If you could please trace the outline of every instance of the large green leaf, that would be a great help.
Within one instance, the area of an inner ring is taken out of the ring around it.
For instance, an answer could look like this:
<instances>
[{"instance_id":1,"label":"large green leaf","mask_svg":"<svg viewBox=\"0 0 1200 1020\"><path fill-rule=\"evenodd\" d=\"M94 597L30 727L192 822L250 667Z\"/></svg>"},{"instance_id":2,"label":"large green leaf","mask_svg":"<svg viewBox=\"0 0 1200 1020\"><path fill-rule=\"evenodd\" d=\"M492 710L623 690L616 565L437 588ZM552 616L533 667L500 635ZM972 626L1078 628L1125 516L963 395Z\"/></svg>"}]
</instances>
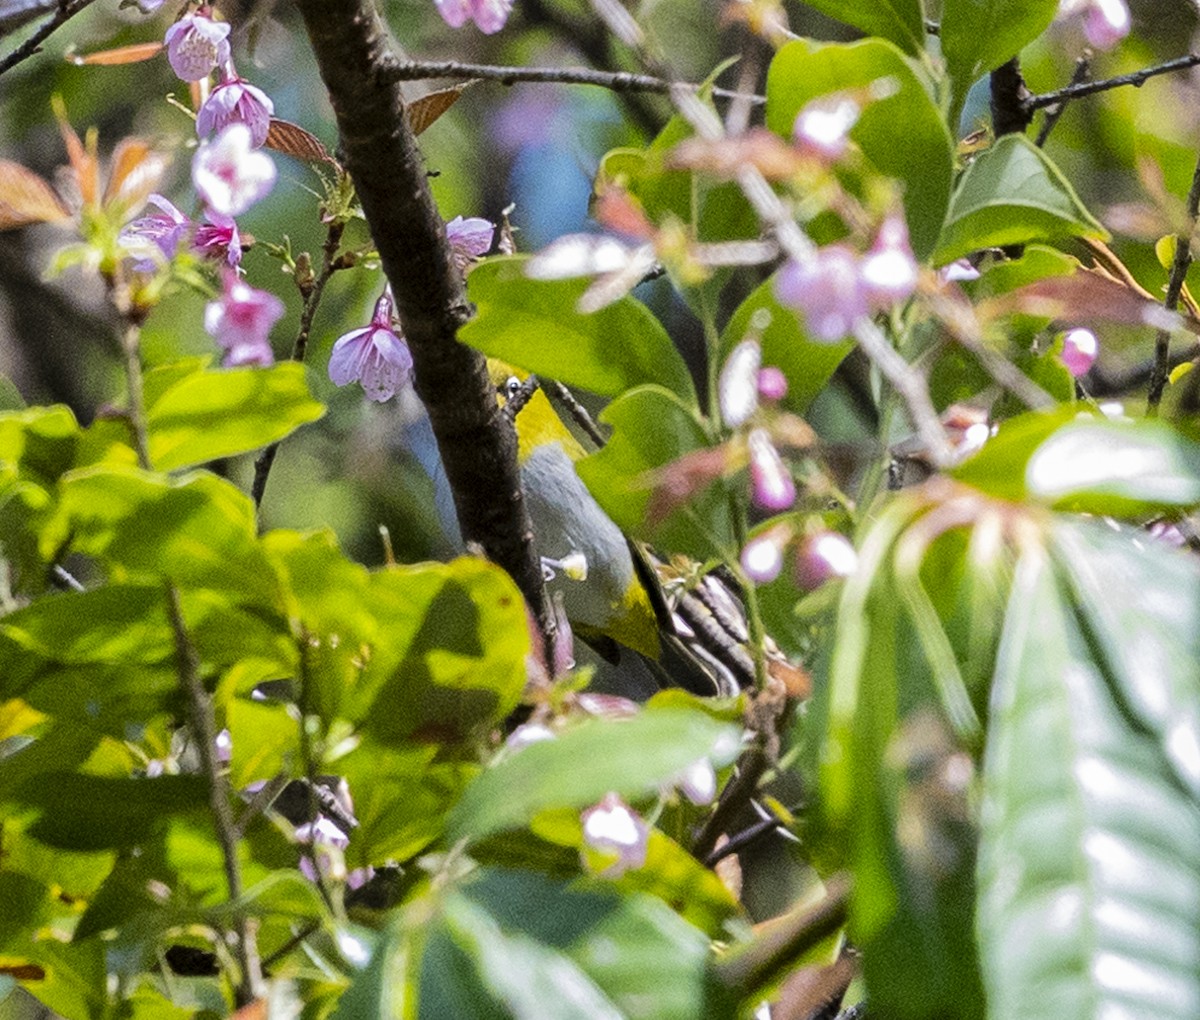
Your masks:
<instances>
[{"instance_id":1,"label":"large green leaf","mask_svg":"<svg viewBox=\"0 0 1200 1020\"><path fill-rule=\"evenodd\" d=\"M282 438L300 426L321 417L325 408L310 396L303 365L287 361L267 368L207 369L188 374L166 389L146 411L151 462L160 470L174 470L257 449Z\"/></svg>"},{"instance_id":2,"label":"large green leaf","mask_svg":"<svg viewBox=\"0 0 1200 1020\"><path fill-rule=\"evenodd\" d=\"M782 405L799 414L803 414L816 396L820 393L853 346L850 342L831 344L814 342L808 338L795 311L779 304L774 295L774 276L753 290L735 310L722 334L721 349L724 356L750 332L752 319L761 343L763 364L776 366L783 370L788 380L788 391ZM765 327L760 324L764 314L769 318Z\"/></svg>"},{"instance_id":3,"label":"large green leaf","mask_svg":"<svg viewBox=\"0 0 1200 1020\"><path fill-rule=\"evenodd\" d=\"M942 50L955 91L955 110L959 109L968 90L977 78L1005 63L1049 26L1059 7L1058 0L943 0L939 34Z\"/></svg>"},{"instance_id":4,"label":"large green leaf","mask_svg":"<svg viewBox=\"0 0 1200 1020\"><path fill-rule=\"evenodd\" d=\"M639 894L621 896L602 884L580 889L532 873L491 869L447 897L439 926L470 963L456 994L485 1009L462 1015L511 1017L520 1020L540 1020L544 1017L667 1020L733 1014L718 1011L708 973L708 938L676 916L661 901ZM429 987L440 971L426 959L420 987L421 1017L454 1015L427 1007L442 999L446 990ZM448 947L431 944L429 953L444 953Z\"/></svg>"},{"instance_id":5,"label":"large green leaf","mask_svg":"<svg viewBox=\"0 0 1200 1020\"><path fill-rule=\"evenodd\" d=\"M606 447L576 463L577 471L605 512L627 533L651 542L665 551L684 553L703 560L734 547L729 486L720 478L705 485L659 519L648 519L652 496L661 479L657 472L688 454L707 448L707 436L693 412L676 396L657 386L644 386L630 391L607 406L599 418L615 429Z\"/></svg>"},{"instance_id":6,"label":"large green leaf","mask_svg":"<svg viewBox=\"0 0 1200 1020\"><path fill-rule=\"evenodd\" d=\"M953 144L941 113L909 62L893 45L880 39L870 39L851 44L818 44L803 40L792 41L779 50L770 66L767 84L767 126L789 138L797 115L810 100L843 90L860 90L883 78L896 87L889 96L867 104L850 134L877 170L900 181L904 187L904 206L913 247L919 258L927 258L935 246L950 199L953 169ZM853 4L861 10L879 10L884 4Z\"/></svg>"},{"instance_id":7,"label":"large green leaf","mask_svg":"<svg viewBox=\"0 0 1200 1020\"><path fill-rule=\"evenodd\" d=\"M807 0L808 5L833 18L840 20L861 30L866 35L882 37L891 41L910 54L917 55L924 49L925 29L923 9L920 0L873 0L867 3L860 0Z\"/></svg>"},{"instance_id":8,"label":"large green leaf","mask_svg":"<svg viewBox=\"0 0 1200 1020\"><path fill-rule=\"evenodd\" d=\"M985 764L979 873L978 930L991 1018L998 1020L1090 1020L1101 1015L1187 1020L1200 1014L1200 809L1174 778L1154 738L1125 716L1044 551L1030 546L1018 565L999 652Z\"/></svg>"},{"instance_id":9,"label":"large green leaf","mask_svg":"<svg viewBox=\"0 0 1200 1020\"><path fill-rule=\"evenodd\" d=\"M957 184L934 256L935 264L945 264L979 249L1078 236L1107 240L1108 232L1086 209L1067 180L1045 154L1022 135L1009 134L977 157Z\"/></svg>"},{"instance_id":10,"label":"large green leaf","mask_svg":"<svg viewBox=\"0 0 1200 1020\"><path fill-rule=\"evenodd\" d=\"M590 278L551 281L531 280L524 275L525 255L493 259L475 267L468 277L468 295L477 307L477 316L459 331L459 339L492 357L530 371L605 396L615 396L642 383L659 383L693 406L695 402L692 380L684 363L661 324L645 306L628 296L592 314L580 314L575 305L590 283Z\"/></svg>"},{"instance_id":11,"label":"large green leaf","mask_svg":"<svg viewBox=\"0 0 1200 1020\"><path fill-rule=\"evenodd\" d=\"M527 824L540 812L554 808L583 808L597 802L610 790L632 800L647 796L701 758L709 758L717 768L731 761L740 744L740 729L697 710L650 709L628 720L587 719L554 740L531 744L485 770L467 790L450 815L450 838L477 837Z\"/></svg>"},{"instance_id":12,"label":"large green leaf","mask_svg":"<svg viewBox=\"0 0 1200 1020\"><path fill-rule=\"evenodd\" d=\"M1029 496L1060 508L1118 516L1167 508L1189 507L1200 503L1200 446L1161 421L1120 422L1097 417L1070 422L1041 442L1025 468L1025 481Z\"/></svg>"},{"instance_id":13,"label":"large green leaf","mask_svg":"<svg viewBox=\"0 0 1200 1020\"><path fill-rule=\"evenodd\" d=\"M201 776L170 775L153 778L123 778L64 772L44 774L31 778L16 792L20 801L41 811L40 817L29 830L30 834L50 845L75 850L91 850L132 846L148 838L167 823L172 813L208 812L207 781Z\"/></svg>"},{"instance_id":14,"label":"large green leaf","mask_svg":"<svg viewBox=\"0 0 1200 1020\"><path fill-rule=\"evenodd\" d=\"M1064 517L1056 523L1053 534L1058 564L1072 588L1088 630L1129 712L1149 731L1157 735L1163 753L1179 780L1200 803L1200 567L1192 553L1174 549L1128 528L1118 533L1110 527Z\"/></svg>"}]
</instances>

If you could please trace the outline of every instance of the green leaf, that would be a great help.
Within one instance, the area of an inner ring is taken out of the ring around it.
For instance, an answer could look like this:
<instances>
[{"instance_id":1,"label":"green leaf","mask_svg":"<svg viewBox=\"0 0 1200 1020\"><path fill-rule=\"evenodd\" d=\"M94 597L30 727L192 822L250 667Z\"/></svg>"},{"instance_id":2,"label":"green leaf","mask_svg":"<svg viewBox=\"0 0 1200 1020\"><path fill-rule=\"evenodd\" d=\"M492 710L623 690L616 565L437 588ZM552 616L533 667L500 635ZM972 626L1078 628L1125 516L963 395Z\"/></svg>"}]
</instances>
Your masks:
<instances>
[{"instance_id":1,"label":"green leaf","mask_svg":"<svg viewBox=\"0 0 1200 1020\"><path fill-rule=\"evenodd\" d=\"M458 972L459 994L474 1007L467 1016L492 1016L493 1011L476 1007L491 1002L504 1007L496 1015L532 1020L550 1017L644 1018L648 1020L690 1020L694 1017L732 1015L731 1004L715 1002L708 974L709 940L654 898L636 894L623 896L599 882L581 889L531 873L490 869L447 897L440 927L469 962L470 968L431 968L426 959L420 989L423 1016L448 1016L448 1012L426 1012L434 977Z\"/></svg>"},{"instance_id":2,"label":"green leaf","mask_svg":"<svg viewBox=\"0 0 1200 1020\"><path fill-rule=\"evenodd\" d=\"M919 55L924 49L925 33L924 16L920 0L876 0L864 3L860 0L807 0L807 5L827 15L860 29L865 35L882 37L891 41L911 55Z\"/></svg>"},{"instance_id":3,"label":"green leaf","mask_svg":"<svg viewBox=\"0 0 1200 1020\"><path fill-rule=\"evenodd\" d=\"M254 508L251 500L231 483L207 472L195 472L177 480L127 467L98 466L67 473L60 484L59 522L45 540L53 549L69 540L74 549L103 560L121 580L154 581L168 579L183 587L212 588L236 593L240 601L275 607L279 605L279 586L258 543Z\"/></svg>"},{"instance_id":4,"label":"green leaf","mask_svg":"<svg viewBox=\"0 0 1200 1020\"><path fill-rule=\"evenodd\" d=\"M979 452L949 472L954 477L996 498L1018 502L1028 499L1026 466L1044 441L1058 429L1073 420L1078 413L1073 406L1044 412L1031 412L1001 423L997 434L988 441Z\"/></svg>"},{"instance_id":5,"label":"green leaf","mask_svg":"<svg viewBox=\"0 0 1200 1020\"><path fill-rule=\"evenodd\" d=\"M1024 471L1029 496L1062 509L1118 516L1143 513L1162 508L1187 507L1200 503L1200 446L1161 421L1119 422L1100 417L1070 422L1054 432L1035 450Z\"/></svg>"},{"instance_id":6,"label":"green leaf","mask_svg":"<svg viewBox=\"0 0 1200 1020\"><path fill-rule=\"evenodd\" d=\"M253 450L285 437L300 426L320 418L325 408L310 396L303 366L292 361L264 368L211 369L186 375L148 407L146 416L151 460L158 470L174 470Z\"/></svg>"},{"instance_id":7,"label":"green leaf","mask_svg":"<svg viewBox=\"0 0 1200 1020\"><path fill-rule=\"evenodd\" d=\"M659 521L647 518L652 496L659 481L654 472L695 451L704 450L708 445L706 434L692 411L678 397L656 386L645 386L628 392L608 405L599 418L614 428L606 447L576 463L576 470L603 509L627 533L655 544L665 551L684 553L703 560L734 547L734 531L730 513L730 487L719 478L693 494Z\"/></svg>"},{"instance_id":8,"label":"green leaf","mask_svg":"<svg viewBox=\"0 0 1200 1020\"><path fill-rule=\"evenodd\" d=\"M650 795L692 763L707 756L717 768L732 760L740 744L740 729L693 710L645 710L629 720L585 720L554 740L531 744L488 768L467 790L450 815L450 838L477 837L528 824L538 813L553 808L584 808L599 801L610 790L632 800Z\"/></svg>"},{"instance_id":9,"label":"green leaf","mask_svg":"<svg viewBox=\"0 0 1200 1020\"><path fill-rule=\"evenodd\" d=\"M7 376L0 375L0 411L20 411L26 407L25 401L14 383Z\"/></svg>"},{"instance_id":10,"label":"green leaf","mask_svg":"<svg viewBox=\"0 0 1200 1020\"><path fill-rule=\"evenodd\" d=\"M1018 566L999 652L985 764L979 871L978 928L990 1017L996 1020L1078 1020L1117 1015L1187 1020L1200 1014L1200 811L1170 773L1154 740L1124 715L1043 550L1028 548Z\"/></svg>"},{"instance_id":11,"label":"green leaf","mask_svg":"<svg viewBox=\"0 0 1200 1020\"><path fill-rule=\"evenodd\" d=\"M576 311L576 302L591 283L590 278L550 281L531 280L524 276L525 255L491 259L475 267L468 276L468 296L477 306L477 316L459 331L459 339L490 357L600 395L613 397L639 384L660 383L692 407L696 403L690 373L661 324L645 306L629 296L587 316Z\"/></svg>"},{"instance_id":12,"label":"green leaf","mask_svg":"<svg viewBox=\"0 0 1200 1020\"><path fill-rule=\"evenodd\" d=\"M904 187L904 205L913 248L919 258L927 258L935 246L950 199L953 169L953 144L941 113L909 62L892 44L877 38L849 44L818 44L803 40L792 41L780 49L770 65L767 83L767 126L790 139L797 114L810 101L837 91L863 89L880 79L887 79L896 86L894 94L867 104L850 135L877 170L900 181ZM865 11L881 9L886 5L851 2L845 6Z\"/></svg>"},{"instance_id":13,"label":"green leaf","mask_svg":"<svg viewBox=\"0 0 1200 1020\"><path fill-rule=\"evenodd\" d=\"M1058 10L1058 0L943 0L939 34L942 50L955 91L955 110L960 109L967 92L980 76L1002 65L1040 35L1050 24Z\"/></svg>"},{"instance_id":14,"label":"green leaf","mask_svg":"<svg viewBox=\"0 0 1200 1020\"><path fill-rule=\"evenodd\" d=\"M166 824L171 813L208 812L207 781L199 776L170 775L153 778L121 778L76 773L56 772L39 775L24 783L17 793L19 801L41 810L40 818L28 829L31 835L52 846L75 850L93 850L132 846L147 839Z\"/></svg>"},{"instance_id":15,"label":"green leaf","mask_svg":"<svg viewBox=\"0 0 1200 1020\"><path fill-rule=\"evenodd\" d=\"M782 403L785 408L802 415L814 399L820 393L853 346L850 342L831 344L814 342L808 338L795 311L779 304L774 295L774 275L749 294L733 313L721 336L721 349L723 357L754 328L760 336L763 364L778 366L788 378L788 392ZM765 317L768 321L764 327L760 324Z\"/></svg>"},{"instance_id":16,"label":"green leaf","mask_svg":"<svg viewBox=\"0 0 1200 1020\"><path fill-rule=\"evenodd\" d=\"M1179 782L1200 802L1200 648L1200 569L1191 551L1176 550L1135 530L1115 531L1108 526L1064 517L1057 521L1052 533L1057 564L1074 592L1080 614L1127 709L1147 731L1157 736L1163 757L1169 762Z\"/></svg>"},{"instance_id":17,"label":"green leaf","mask_svg":"<svg viewBox=\"0 0 1200 1020\"><path fill-rule=\"evenodd\" d=\"M1009 134L998 140L991 148L978 155L957 184L934 256L934 264L945 264L979 249L1078 236L1106 240L1110 235L1083 205L1068 181L1043 152L1022 135Z\"/></svg>"}]
</instances>

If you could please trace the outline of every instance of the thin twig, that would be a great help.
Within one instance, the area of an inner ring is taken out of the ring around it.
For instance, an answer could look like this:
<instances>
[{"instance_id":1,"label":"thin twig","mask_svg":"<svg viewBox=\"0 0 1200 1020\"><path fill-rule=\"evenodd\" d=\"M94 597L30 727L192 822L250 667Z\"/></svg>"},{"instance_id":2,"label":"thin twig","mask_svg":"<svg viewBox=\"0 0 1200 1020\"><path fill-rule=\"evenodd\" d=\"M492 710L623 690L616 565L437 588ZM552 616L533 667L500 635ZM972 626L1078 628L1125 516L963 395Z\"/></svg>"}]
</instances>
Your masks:
<instances>
[{"instance_id":1,"label":"thin twig","mask_svg":"<svg viewBox=\"0 0 1200 1020\"><path fill-rule=\"evenodd\" d=\"M606 439L589 413L578 401L567 387L559 381L552 381L549 386L554 398L565 406L575 422L588 436L598 449L605 447Z\"/></svg>"},{"instance_id":2,"label":"thin twig","mask_svg":"<svg viewBox=\"0 0 1200 1020\"><path fill-rule=\"evenodd\" d=\"M231 806L231 789L215 753L215 724L210 700L199 674L199 656L187 632L178 589L169 582L166 587L168 615L174 635L180 684L187 699L187 716L189 728L196 743L202 772L208 783L211 807L217 838L222 850L229 901L239 900L243 890L238 849L239 830ZM240 911L235 920L238 939L238 960L241 973L235 987L235 1001L240 1008L258 997L263 982L255 935L255 921Z\"/></svg>"},{"instance_id":3,"label":"thin twig","mask_svg":"<svg viewBox=\"0 0 1200 1020\"><path fill-rule=\"evenodd\" d=\"M1174 255L1163 304L1167 310L1173 311L1177 309L1188 269L1192 261L1191 244L1200 211L1200 159L1198 159L1187 199L1187 231L1176 236ZM1168 379L1170 352L1170 331L1160 329L1156 337L1154 367L1148 387L1148 413L1155 415Z\"/></svg>"},{"instance_id":4,"label":"thin twig","mask_svg":"<svg viewBox=\"0 0 1200 1020\"><path fill-rule=\"evenodd\" d=\"M2 74L40 51L41 44L55 31L78 13L90 5L95 0L61 0L55 14L43 24L22 44L0 61L0 74Z\"/></svg>"},{"instance_id":5,"label":"thin twig","mask_svg":"<svg viewBox=\"0 0 1200 1020\"><path fill-rule=\"evenodd\" d=\"M676 85L698 92L702 86L690 83L675 83L652 75L607 71L578 67L563 68L474 64L451 61L438 62L401 60L393 56L384 66L380 76L383 82L416 81L436 79L495 81L507 86L519 83L548 83L590 85L616 92L643 92L667 95ZM761 106L766 102L765 96L713 87L711 95Z\"/></svg>"},{"instance_id":6,"label":"thin twig","mask_svg":"<svg viewBox=\"0 0 1200 1020\"><path fill-rule=\"evenodd\" d=\"M705 859L712 853L718 840L735 814L754 796L760 780L768 765L768 759L762 748L756 744L748 749L741 757L735 776L725 787L713 813L707 820L693 843L692 852L696 858Z\"/></svg>"},{"instance_id":7,"label":"thin twig","mask_svg":"<svg viewBox=\"0 0 1200 1020\"><path fill-rule=\"evenodd\" d=\"M1070 85L1055 91L1031 96L1024 100L1024 106L1031 113L1036 110L1053 106L1061 102L1099 93L1123 86L1141 87L1146 81L1155 76L1191 68L1200 64L1200 54L1189 54L1131 73L1110 78Z\"/></svg>"},{"instance_id":8,"label":"thin twig","mask_svg":"<svg viewBox=\"0 0 1200 1020\"><path fill-rule=\"evenodd\" d=\"M303 364L314 319L326 285L333 274L341 267L336 258L345 225L337 220L330 222L323 248L322 270L313 281L302 289L304 301L297 335L290 359ZM278 440L264 449L255 462L255 473L251 488L251 496L257 509L261 506L268 478L280 445Z\"/></svg>"},{"instance_id":9,"label":"thin twig","mask_svg":"<svg viewBox=\"0 0 1200 1020\"><path fill-rule=\"evenodd\" d=\"M514 424L517 415L529 402L540 387L540 379L535 375L529 375L526 379L518 383L512 391L504 393L506 400L502 413L505 419Z\"/></svg>"},{"instance_id":10,"label":"thin twig","mask_svg":"<svg viewBox=\"0 0 1200 1020\"><path fill-rule=\"evenodd\" d=\"M1036 140L1036 144L1039 148L1044 146L1050 134L1065 111L1068 101L1064 100L1047 108L1044 119ZM1070 85L1074 86L1086 81L1090 73L1090 58L1087 54L1078 58L1071 78Z\"/></svg>"}]
</instances>

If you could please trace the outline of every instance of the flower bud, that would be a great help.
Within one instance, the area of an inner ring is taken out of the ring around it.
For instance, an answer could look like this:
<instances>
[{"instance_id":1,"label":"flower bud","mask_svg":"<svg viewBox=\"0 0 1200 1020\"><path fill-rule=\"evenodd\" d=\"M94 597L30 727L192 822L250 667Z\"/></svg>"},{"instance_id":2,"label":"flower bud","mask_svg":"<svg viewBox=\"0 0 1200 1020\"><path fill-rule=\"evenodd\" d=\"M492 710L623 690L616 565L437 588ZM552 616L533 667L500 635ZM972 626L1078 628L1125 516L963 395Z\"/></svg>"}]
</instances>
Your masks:
<instances>
[{"instance_id":1,"label":"flower bud","mask_svg":"<svg viewBox=\"0 0 1200 1020\"><path fill-rule=\"evenodd\" d=\"M641 867L645 862L650 831L645 821L614 793L608 793L597 806L584 810L581 816L585 865L601 865L599 873L606 877L615 878L629 870ZM601 857L602 861L593 861L593 855Z\"/></svg>"},{"instance_id":2,"label":"flower bud","mask_svg":"<svg viewBox=\"0 0 1200 1020\"><path fill-rule=\"evenodd\" d=\"M857 566L857 554L852 544L841 534L834 532L825 532L806 538L797 551L795 573L798 586L805 590L814 590L831 579L846 577L853 573Z\"/></svg>"},{"instance_id":3,"label":"flower bud","mask_svg":"<svg viewBox=\"0 0 1200 1020\"><path fill-rule=\"evenodd\" d=\"M1098 350L1098 342L1094 333L1084 328L1075 328L1063 335L1063 347L1061 359L1071 375L1077 378L1086 375L1096 361Z\"/></svg>"},{"instance_id":4,"label":"flower bud","mask_svg":"<svg viewBox=\"0 0 1200 1020\"><path fill-rule=\"evenodd\" d=\"M757 339L745 339L735 346L725 361L718 378L718 398L722 419L729 428L737 428L749 419L758 406L757 380L761 362L761 348Z\"/></svg>"},{"instance_id":5,"label":"flower bud","mask_svg":"<svg viewBox=\"0 0 1200 1020\"><path fill-rule=\"evenodd\" d=\"M796 497L796 489L790 471L774 446L766 430L759 428L751 431L747 439L753 500L756 505L767 510L783 510L792 506Z\"/></svg>"}]
</instances>

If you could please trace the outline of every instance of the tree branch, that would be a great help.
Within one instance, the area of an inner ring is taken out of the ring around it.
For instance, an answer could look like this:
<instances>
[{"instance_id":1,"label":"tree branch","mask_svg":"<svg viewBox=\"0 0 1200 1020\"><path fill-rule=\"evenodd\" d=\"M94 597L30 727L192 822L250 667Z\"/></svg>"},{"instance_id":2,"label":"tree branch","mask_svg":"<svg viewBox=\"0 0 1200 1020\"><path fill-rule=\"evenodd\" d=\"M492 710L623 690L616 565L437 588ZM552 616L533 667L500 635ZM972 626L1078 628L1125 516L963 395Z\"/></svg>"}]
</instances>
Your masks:
<instances>
[{"instance_id":1,"label":"tree branch","mask_svg":"<svg viewBox=\"0 0 1200 1020\"><path fill-rule=\"evenodd\" d=\"M1186 233L1181 233L1175 237L1175 250L1164 299L1164 307L1171 312L1177 309L1188 269L1192 261L1191 245L1200 212L1200 159L1198 159L1187 199L1187 210L1188 224ZM1169 373L1170 345L1170 331L1160 329L1156 337L1154 364L1148 388L1148 407L1150 415L1156 413L1166 385Z\"/></svg>"},{"instance_id":2,"label":"tree branch","mask_svg":"<svg viewBox=\"0 0 1200 1020\"><path fill-rule=\"evenodd\" d=\"M461 275L452 261L443 222L435 206L398 83L386 81L387 68L394 64L383 24L371 0L297 0L336 118L345 160L392 291L414 363L415 388L427 408L454 499L464 541L478 544L515 579L547 637L546 648L553 648L553 616L544 593L541 567L518 473L515 434L503 421L483 355L457 342L457 329L471 317Z\"/></svg>"},{"instance_id":3,"label":"tree branch","mask_svg":"<svg viewBox=\"0 0 1200 1020\"><path fill-rule=\"evenodd\" d=\"M1046 113L1035 143L1039 148L1044 146L1050 134L1065 111L1068 101L1064 100L1046 108ZM1086 81L1090 73L1090 56L1086 54L1077 59L1070 85L1077 85Z\"/></svg>"},{"instance_id":4,"label":"tree branch","mask_svg":"<svg viewBox=\"0 0 1200 1020\"><path fill-rule=\"evenodd\" d=\"M95 0L60 0L54 15L42 25L22 44L0 61L0 75L40 51L41 44L55 31L78 13L90 5Z\"/></svg>"},{"instance_id":5,"label":"tree branch","mask_svg":"<svg viewBox=\"0 0 1200 1020\"><path fill-rule=\"evenodd\" d=\"M1131 73L1110 78L1068 85L1061 89L1042 94L1028 96L1023 104L1030 114L1035 110L1053 106L1061 102L1095 94L1115 88L1126 86L1141 87L1146 81L1155 76L1191 68L1200 64L1200 54L1188 54L1178 58Z\"/></svg>"},{"instance_id":6,"label":"tree branch","mask_svg":"<svg viewBox=\"0 0 1200 1020\"><path fill-rule=\"evenodd\" d=\"M636 92L667 94L676 86L698 91L702 86L689 83L676 83L652 75L574 67L562 68L473 64L454 61L435 62L421 61L402 61L389 53L380 74L380 80L387 83L436 79L469 80L490 80L509 86L520 82L573 84L597 86L619 93ZM757 106L767 102L764 96L713 87L711 94L717 98L739 99Z\"/></svg>"}]
</instances>

